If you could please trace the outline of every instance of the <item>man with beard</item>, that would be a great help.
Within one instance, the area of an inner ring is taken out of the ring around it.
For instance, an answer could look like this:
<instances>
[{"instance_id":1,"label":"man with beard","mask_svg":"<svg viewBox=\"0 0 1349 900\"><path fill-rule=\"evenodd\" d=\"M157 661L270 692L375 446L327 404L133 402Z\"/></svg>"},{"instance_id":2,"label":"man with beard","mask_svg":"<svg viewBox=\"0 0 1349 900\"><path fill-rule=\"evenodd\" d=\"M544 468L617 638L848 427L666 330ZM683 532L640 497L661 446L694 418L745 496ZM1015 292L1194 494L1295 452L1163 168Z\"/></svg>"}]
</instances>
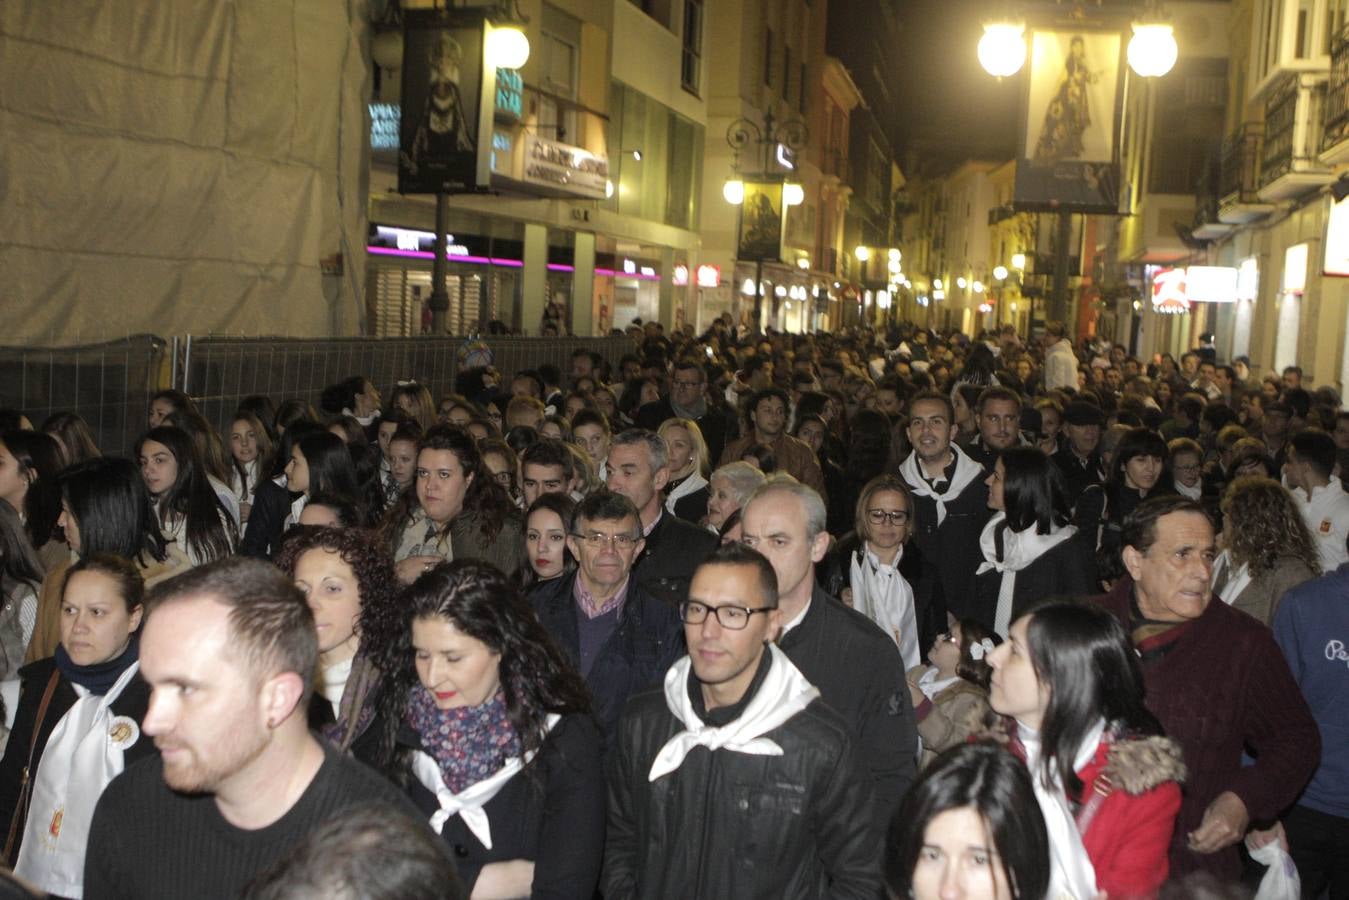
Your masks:
<instances>
[{"instance_id":1,"label":"man with beard","mask_svg":"<svg viewBox=\"0 0 1349 900\"><path fill-rule=\"evenodd\" d=\"M784 390L773 387L755 392L747 408L747 426L745 436L727 445L721 457L719 466L740 460L751 447L757 444L765 444L773 450L779 471L784 471L823 495L825 491L822 472L818 460L810 447L786 433L790 400Z\"/></svg>"},{"instance_id":2,"label":"man with beard","mask_svg":"<svg viewBox=\"0 0 1349 900\"><path fill-rule=\"evenodd\" d=\"M85 898L232 898L315 829L359 804L383 804L420 819L412 805L380 775L319 742L309 730L305 714L318 661L314 619L302 594L278 569L258 561L234 556L184 573L159 585L149 596L141 644L141 673L153 691L142 727L162 753L128 768L110 784L97 805L90 831L84 879ZM135 722L112 723L134 731Z\"/></svg>"}]
</instances>

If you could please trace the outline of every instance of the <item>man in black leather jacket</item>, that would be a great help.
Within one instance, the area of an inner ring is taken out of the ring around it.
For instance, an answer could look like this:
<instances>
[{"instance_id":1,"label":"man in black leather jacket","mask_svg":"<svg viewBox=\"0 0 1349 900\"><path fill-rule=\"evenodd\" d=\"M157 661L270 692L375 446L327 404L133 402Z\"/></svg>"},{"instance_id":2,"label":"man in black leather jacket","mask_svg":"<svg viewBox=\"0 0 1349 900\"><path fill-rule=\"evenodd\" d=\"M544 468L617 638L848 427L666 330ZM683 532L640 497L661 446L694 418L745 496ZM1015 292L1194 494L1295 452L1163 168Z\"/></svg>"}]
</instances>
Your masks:
<instances>
[{"instance_id":1,"label":"man in black leather jacket","mask_svg":"<svg viewBox=\"0 0 1349 900\"><path fill-rule=\"evenodd\" d=\"M880 832L870 814L872 788L845 721L820 700L819 692L771 641L781 626L775 571L765 557L741 545L726 545L696 570L682 615L690 655L673 664L663 687L635 696L619 726L609 768L609 823L602 888L606 899L663 897L738 898L876 898L882 893L879 876Z\"/></svg>"}]
</instances>

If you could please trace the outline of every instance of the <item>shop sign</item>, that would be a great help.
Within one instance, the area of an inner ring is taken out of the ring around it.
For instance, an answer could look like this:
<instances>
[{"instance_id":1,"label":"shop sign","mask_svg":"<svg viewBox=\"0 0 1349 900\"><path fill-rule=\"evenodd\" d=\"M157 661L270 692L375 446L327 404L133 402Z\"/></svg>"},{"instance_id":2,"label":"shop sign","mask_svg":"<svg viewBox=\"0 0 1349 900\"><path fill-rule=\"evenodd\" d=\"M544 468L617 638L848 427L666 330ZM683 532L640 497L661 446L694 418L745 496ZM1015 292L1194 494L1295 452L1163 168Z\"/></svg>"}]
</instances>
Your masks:
<instances>
[{"instance_id":1,"label":"shop sign","mask_svg":"<svg viewBox=\"0 0 1349 900\"><path fill-rule=\"evenodd\" d=\"M701 288L715 288L720 286L721 280L721 271L719 266L708 264L698 266L696 274L697 286Z\"/></svg>"},{"instance_id":2,"label":"shop sign","mask_svg":"<svg viewBox=\"0 0 1349 900\"><path fill-rule=\"evenodd\" d=\"M606 184L609 174L608 158L595 154L582 148L550 140L534 135L527 135L525 140L523 181L563 191L574 196L603 200L606 196Z\"/></svg>"},{"instance_id":3,"label":"shop sign","mask_svg":"<svg viewBox=\"0 0 1349 900\"><path fill-rule=\"evenodd\" d=\"M399 143L399 130L400 108L398 104L384 103L369 103L368 107L371 123L370 139L372 151L389 150L397 151Z\"/></svg>"},{"instance_id":4,"label":"shop sign","mask_svg":"<svg viewBox=\"0 0 1349 900\"><path fill-rule=\"evenodd\" d=\"M498 121L517 122L523 117L523 94L524 82L518 71L509 69L499 69L496 72L495 117Z\"/></svg>"},{"instance_id":5,"label":"shop sign","mask_svg":"<svg viewBox=\"0 0 1349 900\"><path fill-rule=\"evenodd\" d=\"M1186 271L1182 268L1169 268L1156 271L1152 278L1152 307L1154 312L1172 314L1184 313L1190 311L1190 303L1185 291L1185 281Z\"/></svg>"},{"instance_id":6,"label":"shop sign","mask_svg":"<svg viewBox=\"0 0 1349 900\"><path fill-rule=\"evenodd\" d=\"M687 265L681 264L677 264L674 268L672 278L672 282L674 286L686 286L689 281L689 270Z\"/></svg>"},{"instance_id":7,"label":"shop sign","mask_svg":"<svg viewBox=\"0 0 1349 900\"><path fill-rule=\"evenodd\" d=\"M1234 267L1210 266L1191 266L1186 270L1184 283L1186 297L1191 302L1231 303L1236 301L1238 293L1238 270Z\"/></svg>"}]
</instances>

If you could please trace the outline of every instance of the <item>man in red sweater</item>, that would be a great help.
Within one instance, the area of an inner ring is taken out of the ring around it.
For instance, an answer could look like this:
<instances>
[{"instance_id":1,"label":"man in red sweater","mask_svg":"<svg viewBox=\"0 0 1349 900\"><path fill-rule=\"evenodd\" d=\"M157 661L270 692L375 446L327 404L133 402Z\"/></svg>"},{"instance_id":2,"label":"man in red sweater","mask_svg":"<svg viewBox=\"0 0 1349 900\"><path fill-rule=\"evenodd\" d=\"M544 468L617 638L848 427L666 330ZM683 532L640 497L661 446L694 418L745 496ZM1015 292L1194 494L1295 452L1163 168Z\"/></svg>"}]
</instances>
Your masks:
<instances>
[{"instance_id":1,"label":"man in red sweater","mask_svg":"<svg viewBox=\"0 0 1349 900\"><path fill-rule=\"evenodd\" d=\"M1295 800L1321 758L1318 728L1267 626L1218 600L1209 588L1216 543L1212 525L1199 502L1169 495L1144 502L1126 519L1122 535L1124 565L1128 573L1109 594L1095 598L1129 629L1143 665L1148 707L1156 715L1170 737L1181 743L1189 775L1170 850L1172 877L1203 869L1230 881L1240 877L1240 862L1236 848L1252 822L1272 821ZM1254 765L1242 766L1245 747L1255 758Z\"/></svg>"}]
</instances>

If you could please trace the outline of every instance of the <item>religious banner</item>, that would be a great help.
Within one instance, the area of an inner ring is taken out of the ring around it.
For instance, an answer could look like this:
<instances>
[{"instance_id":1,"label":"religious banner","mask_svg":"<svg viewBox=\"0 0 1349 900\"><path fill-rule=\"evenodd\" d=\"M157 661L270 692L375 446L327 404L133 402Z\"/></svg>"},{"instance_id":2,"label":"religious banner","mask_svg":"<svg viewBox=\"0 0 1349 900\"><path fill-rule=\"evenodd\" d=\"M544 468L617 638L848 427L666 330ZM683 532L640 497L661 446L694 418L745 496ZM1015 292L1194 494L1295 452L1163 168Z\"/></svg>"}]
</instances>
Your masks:
<instances>
[{"instance_id":1,"label":"religious banner","mask_svg":"<svg viewBox=\"0 0 1349 900\"><path fill-rule=\"evenodd\" d=\"M402 76L401 111L399 134L399 193L464 193L487 187L490 176L491 119L495 105L495 71L487 68L484 51L487 24L480 11L459 9L407 10Z\"/></svg>"},{"instance_id":2,"label":"religious banner","mask_svg":"<svg viewBox=\"0 0 1349 900\"><path fill-rule=\"evenodd\" d=\"M1019 210L1067 210L1084 213L1110 214L1119 213L1120 174L1118 144L1124 76L1123 42L1121 33L1084 30L1063 31L1035 30L1030 35L1031 50L1021 138L1016 170L1014 202Z\"/></svg>"},{"instance_id":3,"label":"religious banner","mask_svg":"<svg viewBox=\"0 0 1349 900\"><path fill-rule=\"evenodd\" d=\"M744 261L777 262L781 260L785 220L783 198L784 185L782 181L744 181L744 200L741 206L740 225L737 258Z\"/></svg>"}]
</instances>

